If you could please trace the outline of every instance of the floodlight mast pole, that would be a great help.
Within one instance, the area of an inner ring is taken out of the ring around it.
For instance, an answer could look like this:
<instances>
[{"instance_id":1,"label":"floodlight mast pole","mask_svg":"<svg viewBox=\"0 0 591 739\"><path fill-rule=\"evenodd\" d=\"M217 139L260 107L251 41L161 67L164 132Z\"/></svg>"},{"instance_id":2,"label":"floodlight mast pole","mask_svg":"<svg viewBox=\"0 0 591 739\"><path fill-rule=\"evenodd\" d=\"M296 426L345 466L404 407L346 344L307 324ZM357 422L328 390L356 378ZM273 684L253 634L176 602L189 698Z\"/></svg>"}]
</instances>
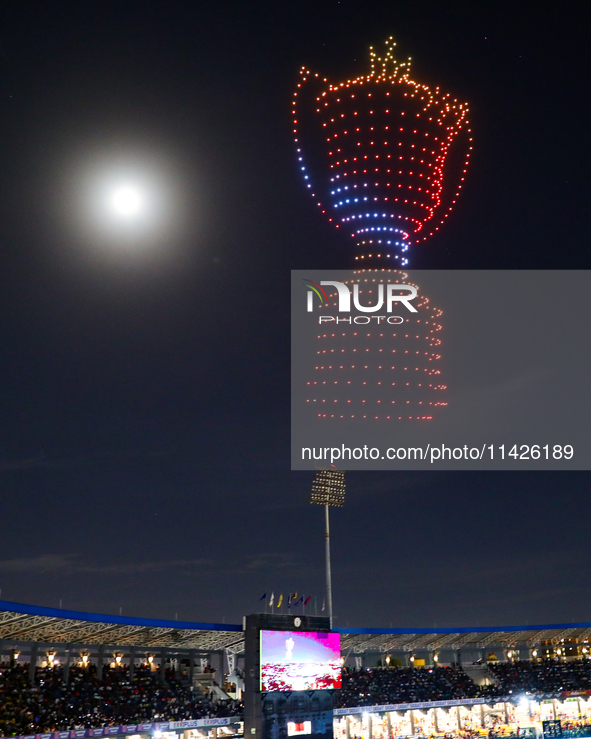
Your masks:
<instances>
[{"instance_id":1,"label":"floodlight mast pole","mask_svg":"<svg viewBox=\"0 0 591 739\"><path fill-rule=\"evenodd\" d=\"M330 544L329 506L326 502L325 507L326 537L325 535L326 561L326 579L327 601L327 606L330 623L330 628L332 629L333 614L332 603L332 592L331 569Z\"/></svg>"},{"instance_id":2,"label":"floodlight mast pole","mask_svg":"<svg viewBox=\"0 0 591 739\"><path fill-rule=\"evenodd\" d=\"M345 488L344 471L332 469L330 470L319 470L316 474L312 486L310 503L314 504L323 505L325 510L325 547L326 569L326 603L330 626L332 630L333 622L332 587L330 545L330 531L329 510L330 506L340 507L344 504Z\"/></svg>"}]
</instances>

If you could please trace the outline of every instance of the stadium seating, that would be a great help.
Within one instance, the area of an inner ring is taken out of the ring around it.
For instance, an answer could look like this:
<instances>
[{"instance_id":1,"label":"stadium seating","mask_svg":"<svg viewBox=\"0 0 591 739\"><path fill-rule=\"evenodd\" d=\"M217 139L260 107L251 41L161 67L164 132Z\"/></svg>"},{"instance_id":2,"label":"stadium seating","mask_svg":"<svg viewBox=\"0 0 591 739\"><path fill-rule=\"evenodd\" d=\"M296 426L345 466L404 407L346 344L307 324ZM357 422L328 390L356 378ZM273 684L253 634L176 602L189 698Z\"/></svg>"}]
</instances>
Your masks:
<instances>
[{"instance_id":1,"label":"stadium seating","mask_svg":"<svg viewBox=\"0 0 591 739\"><path fill-rule=\"evenodd\" d=\"M336 700L336 707L344 707L456 699L479 697L490 694L489 686L478 687L459 666L452 667L414 668L393 667L361 670L347 669L343 671L343 686Z\"/></svg>"},{"instance_id":2,"label":"stadium seating","mask_svg":"<svg viewBox=\"0 0 591 739\"><path fill-rule=\"evenodd\" d=\"M30 685L28 664L1 664L0 669L0 735L9 736L145 722L178 720L241 715L242 703L231 700L218 700L184 684L173 670L167 670L164 683L148 666L136 667L131 681L127 666L104 666L102 678L98 679L95 665L71 666L66 685L62 666L38 668L34 685ZM484 697L493 700L527 693L532 697L560 697L564 692L591 690L591 659L565 662L555 660L503 662L494 662L487 664L497 684L477 686L459 665L416 668L404 667L357 669L344 668L342 689L334 693L334 707L364 706ZM589 736L589 726L563 726L569 737Z\"/></svg>"},{"instance_id":3,"label":"stadium seating","mask_svg":"<svg viewBox=\"0 0 591 739\"><path fill-rule=\"evenodd\" d=\"M556 660L502 662L492 662L488 664L490 669L507 694L513 692L527 692L534 695L545 694L560 694L565 691L577 691L591 689L591 660L585 659L565 662Z\"/></svg>"},{"instance_id":4,"label":"stadium seating","mask_svg":"<svg viewBox=\"0 0 591 739\"><path fill-rule=\"evenodd\" d=\"M417 669L400 667L357 670L346 668L343 672L343 688L335 699L335 707L344 707L483 697L492 699L527 693L533 697L561 697L563 692L591 690L591 660L585 659L565 662L556 660L501 662L489 662L488 667L497 684L477 686L460 666L421 668Z\"/></svg>"},{"instance_id":5,"label":"stadium seating","mask_svg":"<svg viewBox=\"0 0 591 739\"><path fill-rule=\"evenodd\" d=\"M62 666L47 667L37 670L35 685L29 684L27 664L6 665L2 663L0 667L0 731L4 736L33 734L59 730L88 728L156 721L170 721L236 715L242 711L237 701L213 701L200 692L182 684L172 671L167 671L165 684L147 667L136 667L131 682L127 666L103 667L103 678L98 680L95 665L70 667L69 680L65 685Z\"/></svg>"}]
</instances>

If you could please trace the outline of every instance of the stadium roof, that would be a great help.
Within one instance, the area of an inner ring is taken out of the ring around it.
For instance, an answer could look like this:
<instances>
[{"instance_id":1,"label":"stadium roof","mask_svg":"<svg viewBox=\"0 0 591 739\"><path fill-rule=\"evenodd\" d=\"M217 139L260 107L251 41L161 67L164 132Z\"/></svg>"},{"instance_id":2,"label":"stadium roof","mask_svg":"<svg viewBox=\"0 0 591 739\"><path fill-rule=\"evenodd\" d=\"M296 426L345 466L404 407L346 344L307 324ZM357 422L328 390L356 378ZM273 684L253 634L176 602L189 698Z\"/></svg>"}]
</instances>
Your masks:
<instances>
[{"instance_id":1,"label":"stadium roof","mask_svg":"<svg viewBox=\"0 0 591 739\"><path fill-rule=\"evenodd\" d=\"M349 650L356 654L368 652L389 652L398 651L408 652L423 651L458 650L463 648L482 649L495 645L507 647L519 644L532 648L545 639L557 644L563 639L570 638L587 639L591 637L591 623L580 623L522 626L494 627L467 627L432 629L423 628L413 629L338 629L343 635L341 646L342 651Z\"/></svg>"},{"instance_id":2,"label":"stadium roof","mask_svg":"<svg viewBox=\"0 0 591 739\"><path fill-rule=\"evenodd\" d=\"M223 649L237 653L243 651L243 637L241 625L177 621L116 616L27 605L0 600L0 639L7 640L51 643L90 644L104 644L153 648L190 649L210 651Z\"/></svg>"},{"instance_id":3,"label":"stadium roof","mask_svg":"<svg viewBox=\"0 0 591 739\"><path fill-rule=\"evenodd\" d=\"M164 620L117 616L34 606L0 600L0 639L8 641L98 645L103 644L149 648L192 649L204 651L225 650L238 654L244 650L243 625ZM342 635L342 650L356 653L401 651L406 652L469 648L483 649L494 644L509 646L518 643L532 647L544 640L551 640L556 643L565 638L591 639L591 622L559 624L494 627L420 628L336 628Z\"/></svg>"}]
</instances>

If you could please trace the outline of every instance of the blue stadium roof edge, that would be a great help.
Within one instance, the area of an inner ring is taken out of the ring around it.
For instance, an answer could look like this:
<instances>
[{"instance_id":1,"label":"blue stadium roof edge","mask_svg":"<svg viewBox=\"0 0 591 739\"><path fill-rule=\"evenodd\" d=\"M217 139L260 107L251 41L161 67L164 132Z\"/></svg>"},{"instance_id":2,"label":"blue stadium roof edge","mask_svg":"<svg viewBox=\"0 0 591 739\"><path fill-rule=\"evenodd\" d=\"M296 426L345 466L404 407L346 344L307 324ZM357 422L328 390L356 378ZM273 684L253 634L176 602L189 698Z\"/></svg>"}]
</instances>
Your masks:
<instances>
[{"instance_id":1,"label":"blue stadium roof edge","mask_svg":"<svg viewBox=\"0 0 591 739\"><path fill-rule=\"evenodd\" d=\"M57 618L71 619L89 622L180 629L189 629L234 632L242 632L244 627L240 624L184 621L110 615L65 609L45 607L0 600L0 611ZM414 627L378 628L366 627L334 627L334 631L343 634L355 635L422 634L454 634L556 630L582 628L591 628L591 622L570 622L554 624L531 624L512 626Z\"/></svg>"},{"instance_id":2,"label":"blue stadium roof edge","mask_svg":"<svg viewBox=\"0 0 591 739\"><path fill-rule=\"evenodd\" d=\"M411 628L407 627L383 629L379 628L334 628L333 630L342 634L352 635L357 634L379 635L396 634L440 634L485 633L553 630L584 628L591 628L591 622L571 622L560 624L538 624L514 626L501 626L453 627Z\"/></svg>"},{"instance_id":3,"label":"blue stadium roof edge","mask_svg":"<svg viewBox=\"0 0 591 739\"><path fill-rule=\"evenodd\" d=\"M128 625L158 628L189 629L232 632L233 631L243 632L243 625L184 621L160 619L150 619L138 617L119 616L37 606L0 600L0 611L53 618L71 619L89 622Z\"/></svg>"}]
</instances>

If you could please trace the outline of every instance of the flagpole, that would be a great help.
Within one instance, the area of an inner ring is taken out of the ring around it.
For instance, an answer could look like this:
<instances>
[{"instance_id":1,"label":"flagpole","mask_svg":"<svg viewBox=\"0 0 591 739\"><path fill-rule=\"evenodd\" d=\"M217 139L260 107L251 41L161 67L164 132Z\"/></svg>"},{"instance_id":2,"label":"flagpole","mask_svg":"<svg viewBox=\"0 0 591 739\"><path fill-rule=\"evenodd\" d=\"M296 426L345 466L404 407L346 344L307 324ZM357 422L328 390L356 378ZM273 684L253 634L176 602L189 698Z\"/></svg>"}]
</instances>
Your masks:
<instances>
[{"instance_id":1,"label":"flagpole","mask_svg":"<svg viewBox=\"0 0 591 739\"><path fill-rule=\"evenodd\" d=\"M326 537L325 539L326 543L326 581L327 595L328 615L330 622L330 627L332 630L332 593L331 570L330 547L330 537L329 514L329 506L326 502L325 507Z\"/></svg>"}]
</instances>

